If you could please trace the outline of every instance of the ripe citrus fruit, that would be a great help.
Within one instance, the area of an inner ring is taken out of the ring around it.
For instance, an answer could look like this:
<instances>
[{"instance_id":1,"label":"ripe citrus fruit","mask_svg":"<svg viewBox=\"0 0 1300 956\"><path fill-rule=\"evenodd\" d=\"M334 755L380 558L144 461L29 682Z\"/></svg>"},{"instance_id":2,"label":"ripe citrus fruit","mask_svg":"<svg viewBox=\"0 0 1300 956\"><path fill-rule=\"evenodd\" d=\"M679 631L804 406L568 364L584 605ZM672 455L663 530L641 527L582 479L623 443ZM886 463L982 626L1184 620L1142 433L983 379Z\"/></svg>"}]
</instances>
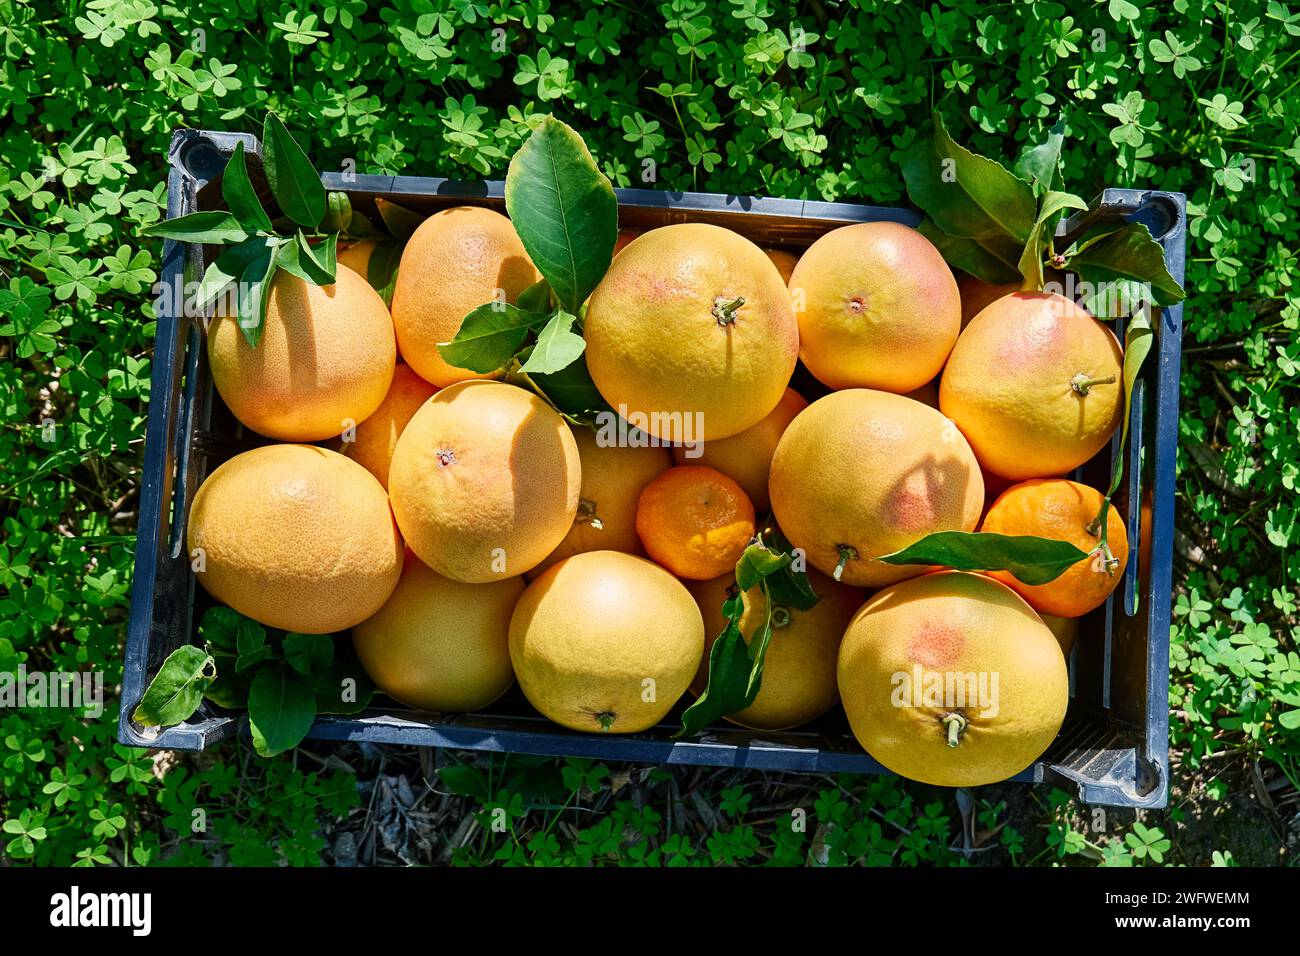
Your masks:
<instances>
[{"instance_id":1,"label":"ripe citrus fruit","mask_svg":"<svg viewBox=\"0 0 1300 956\"><path fill-rule=\"evenodd\" d=\"M494 301L514 304L521 292L540 278L508 218L494 211L470 205L445 209L429 217L412 234L403 250L392 300L392 316L402 357L421 377L439 387L482 376L447 364L437 350L438 343L451 341L471 310Z\"/></svg>"},{"instance_id":2,"label":"ripe citrus fruit","mask_svg":"<svg viewBox=\"0 0 1300 956\"><path fill-rule=\"evenodd\" d=\"M337 263L346 266L363 278L368 279L368 272L370 259L374 251L376 243L374 239L362 239L350 243L338 249L337 254Z\"/></svg>"},{"instance_id":3,"label":"ripe citrus fruit","mask_svg":"<svg viewBox=\"0 0 1300 956\"><path fill-rule=\"evenodd\" d=\"M679 577L706 580L733 568L755 533L755 516L752 503L735 481L712 468L690 465L671 468L650 482L641 494L636 513L636 530L650 558Z\"/></svg>"},{"instance_id":4,"label":"ripe citrus fruit","mask_svg":"<svg viewBox=\"0 0 1300 956\"><path fill-rule=\"evenodd\" d=\"M1040 613L1040 617L1056 638L1064 656L1068 660L1078 634L1079 622L1078 618L1065 618Z\"/></svg>"},{"instance_id":5,"label":"ripe citrus fruit","mask_svg":"<svg viewBox=\"0 0 1300 956\"><path fill-rule=\"evenodd\" d=\"M1113 333L1072 301L1056 294L1019 292L999 299L979 313L962 333L945 368L940 388L940 407L964 433L984 469L1014 480L1062 475L1090 459L1103 448L1122 419L1121 349Z\"/></svg>"},{"instance_id":6,"label":"ripe citrus fruit","mask_svg":"<svg viewBox=\"0 0 1300 956\"><path fill-rule=\"evenodd\" d=\"M1057 734L1068 705L1068 671L1056 638L1033 610L1012 590L984 575L949 571L926 575L883 589L866 602L848 625L839 654L838 675L839 690L853 733L871 756L895 773L927 784L967 788L997 782L1021 772L1041 755Z\"/></svg>"},{"instance_id":7,"label":"ripe citrus fruit","mask_svg":"<svg viewBox=\"0 0 1300 956\"><path fill-rule=\"evenodd\" d=\"M403 562L403 546L381 485L363 467L333 451L308 445L274 444L252 449L226 461L207 477L194 498L187 529L187 545L200 582L214 598L262 624L291 631L316 634L344 630L366 619L385 603L398 581Z\"/></svg>"},{"instance_id":8,"label":"ripe citrus fruit","mask_svg":"<svg viewBox=\"0 0 1300 956\"><path fill-rule=\"evenodd\" d=\"M863 591L834 581L814 570L808 569L809 582L821 600L808 611L778 605L772 608L773 631L765 657L759 693L751 706L724 718L741 726L764 730L784 730L818 718L838 702L836 670L839 645L845 628L863 600ZM703 615L706 637L704 653L691 689L697 696L707 688L710 650L727 623L721 606L737 589L734 574L726 574L705 582L686 582ZM766 600L760 586L745 592L741 630L748 642L766 615Z\"/></svg>"},{"instance_id":9,"label":"ripe citrus fruit","mask_svg":"<svg viewBox=\"0 0 1300 956\"><path fill-rule=\"evenodd\" d=\"M761 421L735 436L703 443L695 457L691 457L693 449L675 445L671 451L677 465L701 465L713 468L736 481L750 499L757 512L766 512L769 506L768 481L772 458L780 438L789 424L809 403L793 389L787 389L778 405Z\"/></svg>"},{"instance_id":10,"label":"ripe citrus fruit","mask_svg":"<svg viewBox=\"0 0 1300 956\"><path fill-rule=\"evenodd\" d=\"M574 554L604 549L642 555L643 548L636 529L636 512L641 493L650 482L672 466L672 457L667 448L660 446L636 447L598 444L596 433L587 428L576 428L574 432L581 463L581 491L577 514L567 536L544 561L529 572L529 578L534 577L555 563Z\"/></svg>"},{"instance_id":11,"label":"ripe citrus fruit","mask_svg":"<svg viewBox=\"0 0 1300 956\"><path fill-rule=\"evenodd\" d=\"M481 584L464 584L437 574L412 555L408 555L398 585L389 599L375 614L353 628L352 635L358 658L369 676L382 691L410 707L437 712L466 712L485 707L503 694L515 682L508 649L509 624L513 608L526 587L521 577L512 577Z\"/></svg>"},{"instance_id":12,"label":"ripe citrus fruit","mask_svg":"<svg viewBox=\"0 0 1300 956\"><path fill-rule=\"evenodd\" d=\"M996 300L1021 291L1021 282L1015 282L995 284L986 282L968 274L962 274L957 280L961 303L961 326L963 330L977 314Z\"/></svg>"},{"instance_id":13,"label":"ripe citrus fruit","mask_svg":"<svg viewBox=\"0 0 1300 956\"><path fill-rule=\"evenodd\" d=\"M704 631L700 612L687 589L670 574L645 559L618 552L598 551L579 554L556 564L531 583L518 602L510 622L509 643L511 658L521 689L537 711L560 725L582 731L633 732L647 729L661 720L690 684L703 651Z\"/></svg>"},{"instance_id":14,"label":"ripe citrus fruit","mask_svg":"<svg viewBox=\"0 0 1300 956\"><path fill-rule=\"evenodd\" d=\"M675 442L721 439L739 433L764 418L780 400L798 358L798 332L788 293L775 266L753 242L719 226L685 222L654 229L639 236L620 253L590 298L584 326L587 364L596 387L609 404L632 424L658 438Z\"/></svg>"},{"instance_id":15,"label":"ripe citrus fruit","mask_svg":"<svg viewBox=\"0 0 1300 956\"><path fill-rule=\"evenodd\" d=\"M499 382L470 381L440 390L415 413L398 440L389 472L389 490L396 519L412 551L434 570L459 582L480 583L525 572L541 561L565 538L578 508L581 470L577 446L568 425L552 408L531 392Z\"/></svg>"},{"instance_id":16,"label":"ripe citrus fruit","mask_svg":"<svg viewBox=\"0 0 1300 956\"><path fill-rule=\"evenodd\" d=\"M781 249L771 248L764 248L764 252L777 268L784 282L788 285L799 257L792 253Z\"/></svg>"},{"instance_id":17,"label":"ripe citrus fruit","mask_svg":"<svg viewBox=\"0 0 1300 956\"><path fill-rule=\"evenodd\" d=\"M399 436L412 416L438 389L422 379L406 364L397 364L388 393L376 411L356 428L353 441L343 443L341 451L372 473L387 490L391 459Z\"/></svg>"},{"instance_id":18,"label":"ripe citrus fruit","mask_svg":"<svg viewBox=\"0 0 1300 956\"><path fill-rule=\"evenodd\" d=\"M396 357L392 323L382 299L363 278L344 266L338 267L334 285L321 288L281 270L275 273L268 295L265 322L260 342L254 349L246 340L235 317L222 313L213 318L206 337L213 382L227 406L241 423L264 436L285 441L316 441L334 437L370 416L382 401L391 381Z\"/></svg>"},{"instance_id":19,"label":"ripe citrus fruit","mask_svg":"<svg viewBox=\"0 0 1300 956\"><path fill-rule=\"evenodd\" d=\"M933 379L941 371L960 330L960 299L955 279L939 251L918 231L894 222L870 222L838 227L820 238L802 254L789 282L799 326L801 359L813 375L833 389L868 387L905 394Z\"/></svg>"},{"instance_id":20,"label":"ripe citrus fruit","mask_svg":"<svg viewBox=\"0 0 1300 956\"><path fill-rule=\"evenodd\" d=\"M786 429L773 458L769 485L773 514L788 539L805 552L811 565L852 585L880 587L926 571L922 566L894 566L875 560L937 531L974 531L983 506L983 483L975 458L961 433L939 412L904 396L862 388L832 393L808 406Z\"/></svg>"},{"instance_id":21,"label":"ripe citrus fruit","mask_svg":"<svg viewBox=\"0 0 1300 956\"><path fill-rule=\"evenodd\" d=\"M1060 617L1078 617L1101 605L1120 582L1129 555L1124 518L1113 505L1108 510L1107 543L1115 562L1109 569L1099 551L1100 535L1094 525L1103 501L1102 493L1092 487L1064 479L1042 479L1022 482L1004 491L990 508L980 530L1008 535L1029 535L1069 542L1089 554L1051 582L1041 585L1026 585L1005 571L987 572L1017 592L1039 612Z\"/></svg>"}]
</instances>

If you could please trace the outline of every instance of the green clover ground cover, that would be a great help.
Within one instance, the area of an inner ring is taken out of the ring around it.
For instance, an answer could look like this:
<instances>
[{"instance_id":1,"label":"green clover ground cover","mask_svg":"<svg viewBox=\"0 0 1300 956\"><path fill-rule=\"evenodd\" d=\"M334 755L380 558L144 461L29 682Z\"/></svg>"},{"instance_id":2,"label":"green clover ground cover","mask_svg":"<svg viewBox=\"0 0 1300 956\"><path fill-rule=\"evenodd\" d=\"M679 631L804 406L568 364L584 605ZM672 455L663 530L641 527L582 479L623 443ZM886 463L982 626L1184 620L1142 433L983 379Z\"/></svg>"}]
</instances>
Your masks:
<instances>
[{"instance_id":1,"label":"green clover ground cover","mask_svg":"<svg viewBox=\"0 0 1300 956\"><path fill-rule=\"evenodd\" d=\"M0 863L318 862L326 843L321 830L361 803L349 770L309 764L307 752L259 761L240 743L194 759L132 751L113 743L153 332L150 293L162 245L135 237L164 214L164 152L174 126L257 131L268 108L283 116L321 169L497 178L537 117L551 111L580 131L615 184L896 204L905 196L898 161L937 105L953 133L978 152L1011 160L1063 115L1069 123L1064 177L1086 196L1108 185L1184 190L1191 206L1171 698L1176 787L1170 812L1105 828L1060 795L1004 788L969 810L1003 862L1197 863L1277 860L1300 785L1300 651L1297 647L1300 437L1300 248L1295 173L1300 156L1300 11L1276 0L987 4L974 0L924 4L676 0L658 5L550 3L546 0L330 0L301 6L261 0L0 2L4 73L0 81L0 373L3 540L0 545L0 671L101 669L111 698L94 720L60 709L0 709ZM484 826L455 861L692 863L705 862L951 862L961 823L952 795L887 780L809 781L807 832L791 828L751 798L748 778L697 784L714 813L701 835L667 834L658 812L617 798L608 767L512 760L443 768L442 783L476 813L507 818L506 834ZM1245 807L1260 833L1281 821L1263 847L1213 822L1215 806ZM528 795L539 771L558 779L541 803ZM588 812L553 826L574 805Z\"/></svg>"}]
</instances>

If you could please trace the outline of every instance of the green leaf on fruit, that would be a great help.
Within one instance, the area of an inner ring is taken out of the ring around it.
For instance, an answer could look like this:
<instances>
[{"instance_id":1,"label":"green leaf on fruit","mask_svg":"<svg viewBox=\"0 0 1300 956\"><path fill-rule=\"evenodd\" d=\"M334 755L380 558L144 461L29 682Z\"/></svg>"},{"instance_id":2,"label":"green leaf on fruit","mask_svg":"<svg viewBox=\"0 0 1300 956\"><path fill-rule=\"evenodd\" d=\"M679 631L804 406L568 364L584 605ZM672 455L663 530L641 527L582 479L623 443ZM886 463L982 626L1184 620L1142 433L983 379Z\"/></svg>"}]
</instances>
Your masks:
<instances>
[{"instance_id":1,"label":"green leaf on fruit","mask_svg":"<svg viewBox=\"0 0 1300 956\"><path fill-rule=\"evenodd\" d=\"M1088 557L1088 553L1067 542L1031 536L1010 536L986 532L973 533L948 531L931 534L901 550L882 556L879 560L892 565L930 565L968 571L1005 570L1027 585L1042 585L1054 580L1075 563Z\"/></svg>"},{"instance_id":2,"label":"green leaf on fruit","mask_svg":"<svg viewBox=\"0 0 1300 956\"><path fill-rule=\"evenodd\" d=\"M1043 142L1026 150L1014 167L1016 175L1032 184L1036 194L1042 195L1055 191L1063 190L1064 186L1060 166L1060 158L1064 141L1065 121L1062 117L1052 126Z\"/></svg>"},{"instance_id":3,"label":"green leaf on fruit","mask_svg":"<svg viewBox=\"0 0 1300 956\"><path fill-rule=\"evenodd\" d=\"M585 339L572 330L577 316L560 309L554 312L538 334L536 342L522 367L522 371L529 374L551 374L561 371L581 356L585 348Z\"/></svg>"},{"instance_id":4,"label":"green leaf on fruit","mask_svg":"<svg viewBox=\"0 0 1300 956\"><path fill-rule=\"evenodd\" d=\"M284 659L297 671L306 676L324 671L330 667L334 658L334 638L328 635L289 632L284 637L282 647Z\"/></svg>"},{"instance_id":5,"label":"green leaf on fruit","mask_svg":"<svg viewBox=\"0 0 1300 956\"><path fill-rule=\"evenodd\" d=\"M534 264L554 291L562 308L575 315L609 267L617 235L617 200L611 183L595 162L581 136L564 123L548 115L511 159L505 185L505 202L514 227Z\"/></svg>"},{"instance_id":6,"label":"green leaf on fruit","mask_svg":"<svg viewBox=\"0 0 1300 956\"><path fill-rule=\"evenodd\" d=\"M1185 289L1168 273L1163 248L1153 237L1145 224L1132 222L1083 248L1072 248L1065 253L1067 267L1076 271L1084 281L1097 285L1121 281L1134 281L1149 285L1152 300L1159 306L1171 306L1185 299Z\"/></svg>"},{"instance_id":7,"label":"green leaf on fruit","mask_svg":"<svg viewBox=\"0 0 1300 956\"><path fill-rule=\"evenodd\" d=\"M523 346L529 331L540 328L550 321L550 315L527 311L506 303L495 302L480 306L469 313L451 341L438 344L439 353L449 365L482 374L490 374L506 366Z\"/></svg>"},{"instance_id":8,"label":"green leaf on fruit","mask_svg":"<svg viewBox=\"0 0 1300 956\"><path fill-rule=\"evenodd\" d=\"M375 203L381 219L389 234L401 243L405 243L415 231L425 221L426 216L382 198L376 198Z\"/></svg>"},{"instance_id":9,"label":"green leaf on fruit","mask_svg":"<svg viewBox=\"0 0 1300 956\"><path fill-rule=\"evenodd\" d=\"M181 242L204 244L230 244L242 242L249 237L234 214L228 211L203 211L168 220L146 227L141 233L146 236L170 239Z\"/></svg>"},{"instance_id":10,"label":"green leaf on fruit","mask_svg":"<svg viewBox=\"0 0 1300 956\"><path fill-rule=\"evenodd\" d=\"M933 243L950 266L991 284L1000 284L1021 281L1022 277L1017 266L1020 248L1014 239L1007 237L1003 240L989 242L987 247L976 240L950 236L938 228L928 217L917 227L919 232Z\"/></svg>"},{"instance_id":11,"label":"green leaf on fruit","mask_svg":"<svg viewBox=\"0 0 1300 956\"><path fill-rule=\"evenodd\" d=\"M221 190L225 203L245 232L250 236L258 233L273 234L273 228L270 218L265 211L253 188L247 169L243 141L237 143L222 175Z\"/></svg>"},{"instance_id":12,"label":"green leaf on fruit","mask_svg":"<svg viewBox=\"0 0 1300 956\"><path fill-rule=\"evenodd\" d=\"M1087 208L1086 202L1078 196L1066 192L1050 191L1042 198L1037 221L1024 247L1019 264L1019 270L1023 278L1022 288L1026 291L1042 291L1044 284L1044 258L1052 252L1052 237L1061 214L1068 209L1083 210Z\"/></svg>"}]
</instances>

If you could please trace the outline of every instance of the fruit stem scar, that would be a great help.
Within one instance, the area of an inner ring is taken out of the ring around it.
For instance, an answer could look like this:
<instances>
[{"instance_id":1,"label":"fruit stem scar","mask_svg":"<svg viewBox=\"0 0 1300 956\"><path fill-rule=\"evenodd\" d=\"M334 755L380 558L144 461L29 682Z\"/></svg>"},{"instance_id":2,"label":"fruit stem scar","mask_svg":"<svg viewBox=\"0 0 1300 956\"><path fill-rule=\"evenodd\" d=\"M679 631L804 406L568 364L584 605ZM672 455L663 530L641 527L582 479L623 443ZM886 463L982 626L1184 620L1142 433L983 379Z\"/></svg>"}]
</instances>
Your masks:
<instances>
[{"instance_id":1,"label":"fruit stem scar","mask_svg":"<svg viewBox=\"0 0 1300 956\"><path fill-rule=\"evenodd\" d=\"M836 546L839 556L839 560L832 575L835 581L840 581L844 568L848 561L858 559L858 553L856 549L849 545L841 544Z\"/></svg>"},{"instance_id":2,"label":"fruit stem scar","mask_svg":"<svg viewBox=\"0 0 1300 956\"><path fill-rule=\"evenodd\" d=\"M609 731L616 719L616 714L612 712L605 711L593 714L602 731Z\"/></svg>"},{"instance_id":3,"label":"fruit stem scar","mask_svg":"<svg viewBox=\"0 0 1300 956\"><path fill-rule=\"evenodd\" d=\"M719 295L715 300L712 312L719 325L728 326L735 322L737 310L745 304L745 299L739 296L729 301Z\"/></svg>"},{"instance_id":4,"label":"fruit stem scar","mask_svg":"<svg viewBox=\"0 0 1300 956\"><path fill-rule=\"evenodd\" d=\"M596 503L584 498L580 498L575 523L589 526L596 530L603 530L603 524L596 512Z\"/></svg>"},{"instance_id":5,"label":"fruit stem scar","mask_svg":"<svg viewBox=\"0 0 1300 956\"><path fill-rule=\"evenodd\" d=\"M772 623L774 628L782 628L787 626L790 622L791 618L791 614L789 610L783 606L777 605L772 607Z\"/></svg>"},{"instance_id":6,"label":"fruit stem scar","mask_svg":"<svg viewBox=\"0 0 1300 956\"><path fill-rule=\"evenodd\" d=\"M955 748L959 745L961 737L970 722L961 713L951 712L943 715L940 719L946 730L947 744L950 748Z\"/></svg>"},{"instance_id":7,"label":"fruit stem scar","mask_svg":"<svg viewBox=\"0 0 1300 956\"><path fill-rule=\"evenodd\" d=\"M456 459L454 452L448 449L438 449L435 453L435 457L441 467L445 467L455 463Z\"/></svg>"},{"instance_id":8,"label":"fruit stem scar","mask_svg":"<svg viewBox=\"0 0 1300 956\"><path fill-rule=\"evenodd\" d=\"M1076 393L1087 396L1091 387L1100 384L1114 384L1117 380L1115 374L1102 378L1089 378L1086 373L1079 372L1071 379L1070 386Z\"/></svg>"}]
</instances>

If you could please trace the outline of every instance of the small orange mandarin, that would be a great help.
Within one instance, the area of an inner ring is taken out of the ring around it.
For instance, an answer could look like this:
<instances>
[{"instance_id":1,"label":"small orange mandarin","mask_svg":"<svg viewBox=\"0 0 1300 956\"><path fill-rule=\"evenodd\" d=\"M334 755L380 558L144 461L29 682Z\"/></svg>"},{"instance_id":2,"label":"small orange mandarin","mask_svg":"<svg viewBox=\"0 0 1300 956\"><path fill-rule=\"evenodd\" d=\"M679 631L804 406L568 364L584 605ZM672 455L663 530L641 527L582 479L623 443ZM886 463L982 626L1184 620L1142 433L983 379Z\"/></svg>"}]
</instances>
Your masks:
<instances>
[{"instance_id":1,"label":"small orange mandarin","mask_svg":"<svg viewBox=\"0 0 1300 956\"><path fill-rule=\"evenodd\" d=\"M1089 554L1054 580L1044 585L1026 585L1006 571L988 572L991 576L1010 586L1040 613L1067 618L1078 617L1099 606L1119 584L1128 556L1128 546L1124 518L1113 505L1108 509L1107 544L1117 563L1109 570L1099 552L1100 536L1091 529L1100 512L1103 496L1095 488L1065 479L1034 479L1011 486L998 497L985 516L981 530L1007 535L1028 535L1070 542Z\"/></svg>"},{"instance_id":2,"label":"small orange mandarin","mask_svg":"<svg viewBox=\"0 0 1300 956\"><path fill-rule=\"evenodd\" d=\"M706 581L732 569L755 534L755 512L751 501L734 480L711 468L700 466L677 466L669 469L644 488L639 500L636 521L637 532L651 559L679 577Z\"/></svg>"}]
</instances>

